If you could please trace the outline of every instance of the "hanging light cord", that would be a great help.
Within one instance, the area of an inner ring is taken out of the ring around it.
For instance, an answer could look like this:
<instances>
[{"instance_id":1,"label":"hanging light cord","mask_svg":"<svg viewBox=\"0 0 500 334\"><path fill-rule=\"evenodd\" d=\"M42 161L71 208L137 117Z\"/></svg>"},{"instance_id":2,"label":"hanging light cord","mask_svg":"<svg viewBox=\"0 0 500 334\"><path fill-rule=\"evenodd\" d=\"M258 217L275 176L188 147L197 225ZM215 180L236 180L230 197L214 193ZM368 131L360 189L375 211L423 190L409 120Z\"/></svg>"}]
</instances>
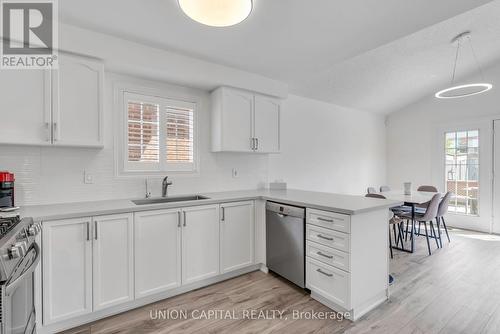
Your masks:
<instances>
[{"instance_id":1,"label":"hanging light cord","mask_svg":"<svg viewBox=\"0 0 500 334\"><path fill-rule=\"evenodd\" d=\"M481 77L482 80L485 81L484 76L483 70L479 62L472 44L471 37L469 37L469 43L474 59L476 63L476 65L479 69Z\"/></svg>"},{"instance_id":2,"label":"hanging light cord","mask_svg":"<svg viewBox=\"0 0 500 334\"><path fill-rule=\"evenodd\" d=\"M452 77L451 84L453 86L455 78L456 71L459 54L460 47L461 41L461 39L458 39L457 42L457 48L456 53L455 60L454 64Z\"/></svg>"}]
</instances>

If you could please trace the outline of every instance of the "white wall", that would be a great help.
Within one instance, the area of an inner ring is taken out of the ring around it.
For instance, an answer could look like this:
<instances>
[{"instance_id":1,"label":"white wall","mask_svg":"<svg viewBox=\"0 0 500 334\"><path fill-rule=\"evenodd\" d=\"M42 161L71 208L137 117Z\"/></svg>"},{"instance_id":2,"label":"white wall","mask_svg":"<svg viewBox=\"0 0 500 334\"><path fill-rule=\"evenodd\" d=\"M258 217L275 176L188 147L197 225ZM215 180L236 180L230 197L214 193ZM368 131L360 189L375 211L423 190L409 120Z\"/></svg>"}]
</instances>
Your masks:
<instances>
[{"instance_id":1,"label":"white wall","mask_svg":"<svg viewBox=\"0 0 500 334\"><path fill-rule=\"evenodd\" d=\"M385 129L383 116L358 111L298 96L290 95L283 105L281 129L282 153L278 155L271 155L269 162L269 180L282 179L288 182L289 188L354 194L361 195L365 193L368 186L378 186L385 183Z\"/></svg>"}]
</instances>

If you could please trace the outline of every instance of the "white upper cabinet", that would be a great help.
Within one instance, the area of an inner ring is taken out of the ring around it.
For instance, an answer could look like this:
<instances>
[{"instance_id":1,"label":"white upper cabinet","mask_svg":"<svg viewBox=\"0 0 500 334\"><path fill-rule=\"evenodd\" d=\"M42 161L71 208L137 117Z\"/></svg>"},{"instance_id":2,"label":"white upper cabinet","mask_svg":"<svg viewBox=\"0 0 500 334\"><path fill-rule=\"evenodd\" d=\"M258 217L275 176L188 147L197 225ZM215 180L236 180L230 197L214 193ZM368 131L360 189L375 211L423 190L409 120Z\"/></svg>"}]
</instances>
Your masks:
<instances>
[{"instance_id":1,"label":"white upper cabinet","mask_svg":"<svg viewBox=\"0 0 500 334\"><path fill-rule=\"evenodd\" d=\"M41 70L2 70L0 76L0 90L1 94L0 103L0 117L2 124L2 129L0 132L0 143L9 144L44 145L51 145L51 139L50 126L51 122L50 77L49 71Z\"/></svg>"},{"instance_id":2,"label":"white upper cabinet","mask_svg":"<svg viewBox=\"0 0 500 334\"><path fill-rule=\"evenodd\" d=\"M221 204L220 209L220 256L221 274L229 272L254 264L254 201L247 201L245 202L238 202Z\"/></svg>"},{"instance_id":3,"label":"white upper cabinet","mask_svg":"<svg viewBox=\"0 0 500 334\"><path fill-rule=\"evenodd\" d=\"M166 291L181 286L181 212L179 208L172 210L158 210L142 212L137 212L134 214L135 262L135 297L138 298L147 296Z\"/></svg>"},{"instance_id":4,"label":"white upper cabinet","mask_svg":"<svg viewBox=\"0 0 500 334\"><path fill-rule=\"evenodd\" d=\"M255 149L257 152L268 153L278 153L280 150L280 104L279 100L265 96L255 95L254 104L254 136L256 139Z\"/></svg>"},{"instance_id":5,"label":"white upper cabinet","mask_svg":"<svg viewBox=\"0 0 500 334\"><path fill-rule=\"evenodd\" d=\"M59 70L3 70L0 76L0 89L2 93L0 101L0 116L2 120L2 130L0 134L0 144L14 144L44 146L49 145L80 147L94 147L101 148L103 144L102 124L103 108L103 82L104 72L103 65L100 61L86 57L59 53Z\"/></svg>"},{"instance_id":6,"label":"white upper cabinet","mask_svg":"<svg viewBox=\"0 0 500 334\"><path fill-rule=\"evenodd\" d=\"M43 321L45 325L83 315L92 312L92 257L91 218L80 218L56 221L43 221L42 240L43 312Z\"/></svg>"},{"instance_id":7,"label":"white upper cabinet","mask_svg":"<svg viewBox=\"0 0 500 334\"><path fill-rule=\"evenodd\" d=\"M60 54L59 61L59 69L52 71L52 109L53 141L54 145L71 146L96 147L102 146L102 116L103 66L101 62L90 58L64 54Z\"/></svg>"},{"instance_id":8,"label":"white upper cabinet","mask_svg":"<svg viewBox=\"0 0 500 334\"><path fill-rule=\"evenodd\" d=\"M212 94L212 151L217 152L248 152L271 153L279 153L280 147L280 100L270 97L237 89L225 87L222 87L215 90Z\"/></svg>"},{"instance_id":9,"label":"white upper cabinet","mask_svg":"<svg viewBox=\"0 0 500 334\"><path fill-rule=\"evenodd\" d=\"M133 250L133 216L131 213L94 217L93 222L93 309L95 311L126 302L134 299Z\"/></svg>"},{"instance_id":10,"label":"white upper cabinet","mask_svg":"<svg viewBox=\"0 0 500 334\"><path fill-rule=\"evenodd\" d=\"M187 208L183 208L182 249L182 284L188 284L218 275L219 271L219 205L212 205L210 206L203 206Z\"/></svg>"}]
</instances>

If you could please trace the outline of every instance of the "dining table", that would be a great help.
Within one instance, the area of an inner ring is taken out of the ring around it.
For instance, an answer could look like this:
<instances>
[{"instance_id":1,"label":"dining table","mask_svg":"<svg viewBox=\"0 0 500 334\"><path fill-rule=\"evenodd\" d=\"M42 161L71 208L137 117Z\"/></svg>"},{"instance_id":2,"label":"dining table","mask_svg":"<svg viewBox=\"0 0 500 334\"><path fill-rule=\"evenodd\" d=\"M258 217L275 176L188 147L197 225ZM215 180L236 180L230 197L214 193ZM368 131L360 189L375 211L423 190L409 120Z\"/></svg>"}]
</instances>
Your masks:
<instances>
[{"instance_id":1,"label":"dining table","mask_svg":"<svg viewBox=\"0 0 500 334\"><path fill-rule=\"evenodd\" d=\"M415 217L416 211L415 209L417 205L424 205L428 203L437 192L427 192L411 190L410 194L406 194L402 191L391 190L381 193L387 199L403 202L405 207L406 206L411 208L412 225L410 235L410 250L404 248L402 242L402 247L397 246L393 246L393 249L397 249L404 252L413 253L415 249Z\"/></svg>"}]
</instances>

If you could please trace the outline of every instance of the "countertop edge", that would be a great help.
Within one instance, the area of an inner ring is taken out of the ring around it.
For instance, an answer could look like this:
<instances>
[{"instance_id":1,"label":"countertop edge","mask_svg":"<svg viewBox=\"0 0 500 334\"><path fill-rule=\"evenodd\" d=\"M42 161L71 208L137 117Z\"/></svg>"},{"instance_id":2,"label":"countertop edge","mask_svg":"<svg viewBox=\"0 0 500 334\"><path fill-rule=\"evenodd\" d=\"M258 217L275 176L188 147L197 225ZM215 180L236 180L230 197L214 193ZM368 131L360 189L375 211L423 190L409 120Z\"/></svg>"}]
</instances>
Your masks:
<instances>
[{"instance_id":1,"label":"countertop edge","mask_svg":"<svg viewBox=\"0 0 500 334\"><path fill-rule=\"evenodd\" d=\"M165 210L185 207L211 205L223 203L251 200L267 200L292 205L327 211L350 215L355 215L384 209L396 206L402 205L402 202L387 200L384 204L356 210L352 210L308 202L281 198L270 195L243 195L241 196L234 196L223 198L212 198L203 200L168 203L154 204L131 207L116 208L104 209L92 211L76 211L58 214L32 216L35 221L57 220L99 216L105 215L140 212L155 210ZM66 203L69 205L73 203Z\"/></svg>"}]
</instances>

